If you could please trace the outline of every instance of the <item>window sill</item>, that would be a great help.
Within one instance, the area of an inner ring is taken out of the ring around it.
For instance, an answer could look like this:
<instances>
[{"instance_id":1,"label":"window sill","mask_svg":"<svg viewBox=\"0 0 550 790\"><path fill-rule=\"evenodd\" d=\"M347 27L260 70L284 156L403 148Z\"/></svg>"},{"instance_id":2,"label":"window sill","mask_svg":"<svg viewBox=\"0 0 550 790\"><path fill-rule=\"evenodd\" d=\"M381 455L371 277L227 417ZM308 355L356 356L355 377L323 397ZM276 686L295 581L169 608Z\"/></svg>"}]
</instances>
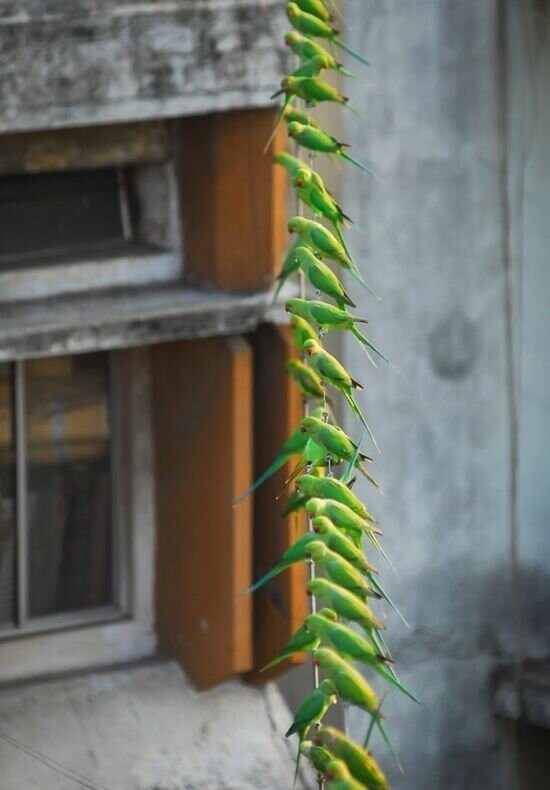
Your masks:
<instances>
[{"instance_id":1,"label":"window sill","mask_svg":"<svg viewBox=\"0 0 550 790\"><path fill-rule=\"evenodd\" d=\"M273 307L271 291L239 294L190 288L179 283L145 288L119 289L32 301L4 302L0 311L0 361L104 349L122 348L171 340L248 332L264 321L285 323L285 315L281 304L291 293L283 291L280 301Z\"/></svg>"}]
</instances>

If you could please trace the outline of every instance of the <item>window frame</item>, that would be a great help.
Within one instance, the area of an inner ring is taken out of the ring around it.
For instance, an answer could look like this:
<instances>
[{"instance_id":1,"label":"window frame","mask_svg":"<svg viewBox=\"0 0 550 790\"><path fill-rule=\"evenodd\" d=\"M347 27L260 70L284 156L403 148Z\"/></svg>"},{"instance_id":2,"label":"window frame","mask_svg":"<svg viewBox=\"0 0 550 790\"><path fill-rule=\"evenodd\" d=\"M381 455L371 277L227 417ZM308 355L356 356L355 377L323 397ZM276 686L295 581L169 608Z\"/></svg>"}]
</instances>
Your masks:
<instances>
[{"instance_id":1,"label":"window frame","mask_svg":"<svg viewBox=\"0 0 550 790\"><path fill-rule=\"evenodd\" d=\"M147 346L111 351L115 376L115 397L119 407L120 493L122 502L128 559L127 601L114 619L104 617L94 622L82 622L77 626L68 622L43 630L16 634L0 641L0 684L10 683L148 658L156 654L157 636L155 622L155 569L154 565L156 537L155 520L154 461L152 425L150 350Z\"/></svg>"}]
</instances>

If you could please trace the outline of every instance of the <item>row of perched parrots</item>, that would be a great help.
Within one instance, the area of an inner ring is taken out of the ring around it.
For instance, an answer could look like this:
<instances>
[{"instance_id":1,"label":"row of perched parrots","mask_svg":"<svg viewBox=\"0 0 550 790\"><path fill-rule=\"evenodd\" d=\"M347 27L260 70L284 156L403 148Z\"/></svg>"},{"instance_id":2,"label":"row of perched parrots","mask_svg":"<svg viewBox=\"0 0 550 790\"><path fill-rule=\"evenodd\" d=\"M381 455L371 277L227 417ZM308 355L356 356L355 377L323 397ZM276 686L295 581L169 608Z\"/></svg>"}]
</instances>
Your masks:
<instances>
[{"instance_id":1,"label":"row of perched parrots","mask_svg":"<svg viewBox=\"0 0 550 790\"><path fill-rule=\"evenodd\" d=\"M365 281L348 248L343 232L351 221L312 166L313 157L321 154L343 159L370 173L370 169L350 155L346 145L324 131L309 113L309 107L327 101L349 106L349 100L319 76L325 69L352 76L335 57L335 49L342 49L367 66L368 61L344 45L334 24L335 7L326 0L296 0L285 5L292 29L284 39L300 62L298 69L282 80L279 92L285 98L273 133L284 122L290 138L309 153L309 163L288 152L275 153L275 161L285 168L298 198L313 217L295 216L288 221L288 230L298 238L290 248L277 279L274 301L289 278L299 273L315 291L316 298L289 298L285 303L299 357L288 362L288 369L309 408L271 465L238 501L245 497L294 458L296 463L284 486L293 484L284 513L306 509L309 528L247 592L253 592L295 563L311 562L316 570L307 583L307 594L314 597L317 605L266 669L295 654L309 652L325 678L303 700L286 735L299 734L296 777L301 754L305 756L318 774L319 785L327 784L328 790L388 789L388 781L367 748L372 728L376 726L396 759L383 722L380 700L366 678L352 664L356 661L414 700L413 694L400 682L382 634L386 626L372 608L372 602L384 601L401 616L378 580L378 570L363 549L364 538L387 560L380 543L380 531L376 520L352 490L356 472L361 474L377 489L381 488L368 467L372 460L334 421L327 387L341 393L377 449L376 441L354 394L363 387L323 345L323 335L332 330L349 330L374 365L373 355L389 361L358 327L368 320L349 311L357 307L336 272L327 262L349 273L377 299L376 294ZM365 711L371 719L363 746L338 730L321 724L326 712L338 698ZM334 470L343 465L343 474L337 479Z\"/></svg>"}]
</instances>

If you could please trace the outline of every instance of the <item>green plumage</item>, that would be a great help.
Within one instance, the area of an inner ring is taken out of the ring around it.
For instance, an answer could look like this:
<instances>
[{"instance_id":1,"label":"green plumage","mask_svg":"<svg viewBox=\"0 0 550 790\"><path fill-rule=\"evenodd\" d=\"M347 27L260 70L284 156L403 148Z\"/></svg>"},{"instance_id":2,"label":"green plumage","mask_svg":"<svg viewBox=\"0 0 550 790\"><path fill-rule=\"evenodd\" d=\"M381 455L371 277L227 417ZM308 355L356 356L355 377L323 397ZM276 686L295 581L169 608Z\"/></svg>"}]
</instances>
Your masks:
<instances>
[{"instance_id":1,"label":"green plumage","mask_svg":"<svg viewBox=\"0 0 550 790\"><path fill-rule=\"evenodd\" d=\"M294 633L285 646L272 661L262 668L262 672L267 670L275 666L293 655L310 651L317 647L320 641L318 637L310 631L303 625Z\"/></svg>"},{"instance_id":2,"label":"green plumage","mask_svg":"<svg viewBox=\"0 0 550 790\"><path fill-rule=\"evenodd\" d=\"M326 766L327 790L364 790L364 785L359 782L353 777L346 764L340 760L333 760Z\"/></svg>"},{"instance_id":3,"label":"green plumage","mask_svg":"<svg viewBox=\"0 0 550 790\"><path fill-rule=\"evenodd\" d=\"M382 630L386 627L374 615L368 604L349 591L341 588L329 580L321 578L315 578L307 583L308 590L325 604L329 608L334 610L340 617L356 622L366 630Z\"/></svg>"},{"instance_id":4,"label":"green plumage","mask_svg":"<svg viewBox=\"0 0 550 790\"><path fill-rule=\"evenodd\" d=\"M369 61L343 43L338 36L338 31L328 22L312 14L302 11L296 3L291 2L286 4L286 10L289 21L294 28L301 33L309 37L320 38L330 41L336 46L341 48L353 57L365 65L370 65Z\"/></svg>"},{"instance_id":5,"label":"green plumage","mask_svg":"<svg viewBox=\"0 0 550 790\"><path fill-rule=\"evenodd\" d=\"M367 519L368 512L365 506L359 498L345 485L339 480L335 478L323 477L318 477L311 475L304 475L299 477L296 483L297 490L308 497L314 497L324 499L332 499L342 503L348 507L362 519Z\"/></svg>"},{"instance_id":6,"label":"green plumage","mask_svg":"<svg viewBox=\"0 0 550 790\"><path fill-rule=\"evenodd\" d=\"M346 76L353 77L354 75L343 67L341 63L334 58L323 46L307 37L295 30L285 34L285 44L303 61L309 60L317 55L323 56L330 64L327 68L334 70Z\"/></svg>"},{"instance_id":7,"label":"green plumage","mask_svg":"<svg viewBox=\"0 0 550 790\"><path fill-rule=\"evenodd\" d=\"M355 306L349 295L348 295L339 279L332 271L329 267L320 260L305 246L297 246L294 252L294 255L300 268L304 273L311 284L317 291L325 294L334 299L339 306ZM311 315L307 317L302 310L302 314L295 313L305 320L310 324L315 323L311 321Z\"/></svg>"},{"instance_id":8,"label":"green plumage","mask_svg":"<svg viewBox=\"0 0 550 790\"><path fill-rule=\"evenodd\" d=\"M389 784L384 774L370 753L363 749L353 741L334 727L322 726L315 734L313 740L316 745L325 748L337 758L344 762L355 779L373 790L389 790Z\"/></svg>"},{"instance_id":9,"label":"green plumage","mask_svg":"<svg viewBox=\"0 0 550 790\"><path fill-rule=\"evenodd\" d=\"M366 600L368 596L379 598L379 594L372 589L361 572L339 554L329 549L327 545L321 541L314 540L307 545L306 553L324 572L329 579L342 588L347 589L362 600Z\"/></svg>"},{"instance_id":10,"label":"green plumage","mask_svg":"<svg viewBox=\"0 0 550 790\"><path fill-rule=\"evenodd\" d=\"M319 336L312 326L306 321L298 316L293 315L290 320L291 330L294 343L298 351L302 352L303 351L306 340L312 339L319 343Z\"/></svg>"},{"instance_id":11,"label":"green plumage","mask_svg":"<svg viewBox=\"0 0 550 790\"><path fill-rule=\"evenodd\" d=\"M327 518L323 516L318 516L312 519L312 529L321 540L333 551L343 557L355 567L365 574L375 574L378 572L376 568L368 563L365 554L361 548L361 531L358 532L359 541L359 545L351 539L341 530L337 527Z\"/></svg>"},{"instance_id":12,"label":"green plumage","mask_svg":"<svg viewBox=\"0 0 550 790\"><path fill-rule=\"evenodd\" d=\"M304 363L299 360L290 360L287 364L287 369L299 388L305 399L324 400L324 389L322 385L321 380L318 374Z\"/></svg>"},{"instance_id":13,"label":"green plumage","mask_svg":"<svg viewBox=\"0 0 550 790\"><path fill-rule=\"evenodd\" d=\"M376 173L361 162L353 157L345 150L348 146L319 128L310 126L296 122L291 122L288 126L288 134L299 145L316 153L321 153L336 156L344 160L349 162L370 175L376 176Z\"/></svg>"}]
</instances>

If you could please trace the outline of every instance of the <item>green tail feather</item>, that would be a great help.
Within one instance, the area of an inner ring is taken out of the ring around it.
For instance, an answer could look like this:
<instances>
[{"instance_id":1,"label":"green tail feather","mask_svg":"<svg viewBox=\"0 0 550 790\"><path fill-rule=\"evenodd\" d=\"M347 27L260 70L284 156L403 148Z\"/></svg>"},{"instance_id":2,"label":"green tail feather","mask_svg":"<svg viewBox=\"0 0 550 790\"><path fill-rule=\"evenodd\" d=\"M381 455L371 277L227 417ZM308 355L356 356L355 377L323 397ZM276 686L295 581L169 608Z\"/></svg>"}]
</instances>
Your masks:
<instances>
[{"instance_id":1,"label":"green tail feather","mask_svg":"<svg viewBox=\"0 0 550 790\"><path fill-rule=\"evenodd\" d=\"M375 668L378 673L386 680L397 688L407 696L413 701L420 704L420 700L413 695L406 687L402 685L400 681L395 678L388 670L381 666L376 666Z\"/></svg>"},{"instance_id":2,"label":"green tail feather","mask_svg":"<svg viewBox=\"0 0 550 790\"><path fill-rule=\"evenodd\" d=\"M368 578L376 589L382 596L383 598L406 626L409 627L411 626L402 614L397 606L389 596L384 590L377 580L369 574L367 574Z\"/></svg>"},{"instance_id":3,"label":"green tail feather","mask_svg":"<svg viewBox=\"0 0 550 790\"><path fill-rule=\"evenodd\" d=\"M376 715L376 724L395 762L397 767L401 774L404 774L404 770L402 765L394 749L388 734L381 720L380 715Z\"/></svg>"},{"instance_id":4,"label":"green tail feather","mask_svg":"<svg viewBox=\"0 0 550 790\"><path fill-rule=\"evenodd\" d=\"M274 128L264 148L263 153L266 154L268 149L274 138L280 125L283 120L285 110L292 100L293 97L290 95L286 95L284 101L279 114L276 121Z\"/></svg>"},{"instance_id":5,"label":"green tail feather","mask_svg":"<svg viewBox=\"0 0 550 790\"><path fill-rule=\"evenodd\" d=\"M380 302L380 296L367 284L358 268L354 266L346 268L346 269L362 286L366 288L369 292L373 296Z\"/></svg>"},{"instance_id":6,"label":"green tail feather","mask_svg":"<svg viewBox=\"0 0 550 790\"><path fill-rule=\"evenodd\" d=\"M374 445L378 452L380 452L380 449L372 432L352 394L344 391L344 394L348 403L354 414L362 423L365 427Z\"/></svg>"},{"instance_id":7,"label":"green tail feather","mask_svg":"<svg viewBox=\"0 0 550 790\"><path fill-rule=\"evenodd\" d=\"M284 563L273 568L251 586L244 591L240 596L244 596L253 593L268 581L275 577L285 569L288 566Z\"/></svg>"},{"instance_id":8,"label":"green tail feather","mask_svg":"<svg viewBox=\"0 0 550 790\"><path fill-rule=\"evenodd\" d=\"M342 149L340 151L340 156L347 161L353 164L357 167L362 170L366 173L374 177L380 181L383 181L380 177L376 172L369 168L361 162Z\"/></svg>"},{"instance_id":9,"label":"green tail feather","mask_svg":"<svg viewBox=\"0 0 550 790\"><path fill-rule=\"evenodd\" d=\"M287 277L282 277L277 279L279 279L279 281L275 290L272 301L272 306L275 304L282 289L287 279Z\"/></svg>"},{"instance_id":10,"label":"green tail feather","mask_svg":"<svg viewBox=\"0 0 550 790\"><path fill-rule=\"evenodd\" d=\"M242 494L234 501L233 506L237 505L244 499L251 494L271 476L277 472L287 461L289 456L285 453L277 457L273 462L257 480Z\"/></svg>"},{"instance_id":11,"label":"green tail feather","mask_svg":"<svg viewBox=\"0 0 550 790\"><path fill-rule=\"evenodd\" d=\"M369 348L382 359L393 367L394 367L392 362L373 344L363 335L359 329L354 325L352 332L354 335L361 343Z\"/></svg>"},{"instance_id":12,"label":"green tail feather","mask_svg":"<svg viewBox=\"0 0 550 790\"><path fill-rule=\"evenodd\" d=\"M352 49L346 45L339 39L334 38L333 42L335 45L343 50L360 62L367 66L371 66L371 63L359 53Z\"/></svg>"}]
</instances>

